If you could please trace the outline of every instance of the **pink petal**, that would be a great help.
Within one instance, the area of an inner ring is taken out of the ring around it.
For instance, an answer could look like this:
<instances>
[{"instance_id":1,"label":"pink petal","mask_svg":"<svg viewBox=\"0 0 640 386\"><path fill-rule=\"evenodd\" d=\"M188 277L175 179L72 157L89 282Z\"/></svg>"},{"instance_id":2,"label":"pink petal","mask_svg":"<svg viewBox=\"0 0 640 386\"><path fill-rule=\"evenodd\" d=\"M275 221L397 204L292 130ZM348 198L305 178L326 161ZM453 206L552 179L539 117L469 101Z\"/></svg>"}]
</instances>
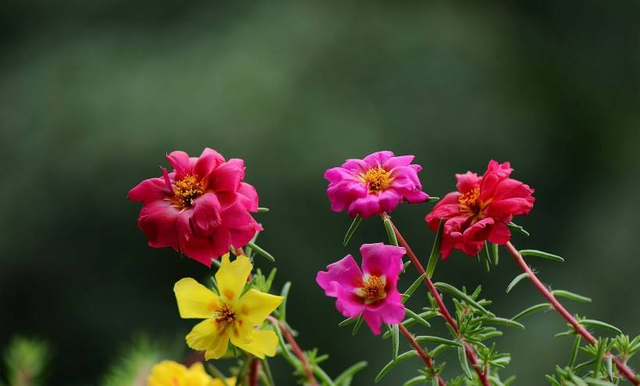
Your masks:
<instances>
[{"instance_id":1,"label":"pink petal","mask_svg":"<svg viewBox=\"0 0 640 386\"><path fill-rule=\"evenodd\" d=\"M487 240L490 233L494 224L494 218L485 218L475 223L464 231L463 234L464 240L470 242L483 242Z\"/></svg>"},{"instance_id":2,"label":"pink petal","mask_svg":"<svg viewBox=\"0 0 640 386\"><path fill-rule=\"evenodd\" d=\"M231 243L234 247L239 248L243 247L253 238L257 231L261 231L262 228L252 217L249 222L241 226L232 228L228 228Z\"/></svg>"},{"instance_id":3,"label":"pink petal","mask_svg":"<svg viewBox=\"0 0 640 386\"><path fill-rule=\"evenodd\" d=\"M193 201L193 223L196 233L200 236L209 236L212 232L214 228L220 226L222 221L221 216L221 206L216 195L213 193L207 193Z\"/></svg>"},{"instance_id":4,"label":"pink petal","mask_svg":"<svg viewBox=\"0 0 640 386\"><path fill-rule=\"evenodd\" d=\"M365 157L363 160L367 165L372 166L381 166L388 160L393 157L394 157L394 153L390 151L378 151L380 152L375 152Z\"/></svg>"},{"instance_id":5,"label":"pink petal","mask_svg":"<svg viewBox=\"0 0 640 386\"><path fill-rule=\"evenodd\" d=\"M327 194L332 204L332 210L338 212L349 208L352 202L356 199L367 196L367 187L358 181L345 180L338 183L330 185L327 190Z\"/></svg>"},{"instance_id":6,"label":"pink petal","mask_svg":"<svg viewBox=\"0 0 640 386\"><path fill-rule=\"evenodd\" d=\"M480 186L481 178L475 173L469 171L464 174L456 174L457 183L456 186L459 192L463 193L463 194L475 188Z\"/></svg>"},{"instance_id":7,"label":"pink petal","mask_svg":"<svg viewBox=\"0 0 640 386\"><path fill-rule=\"evenodd\" d=\"M367 194L365 197L359 198L355 200L349 205L348 209L348 213L351 217L355 217L356 214L363 218L367 218L372 216L381 214L382 212L377 194Z\"/></svg>"},{"instance_id":8,"label":"pink petal","mask_svg":"<svg viewBox=\"0 0 640 386\"><path fill-rule=\"evenodd\" d=\"M323 177L331 183L337 183L345 179L350 180L356 180L356 174L354 171L340 167L336 167L326 170L326 171Z\"/></svg>"},{"instance_id":9,"label":"pink petal","mask_svg":"<svg viewBox=\"0 0 640 386\"><path fill-rule=\"evenodd\" d=\"M213 170L221 164L225 162L224 157L216 151L209 148L205 148L200 156L196 161L193 170L194 174L201 179L203 179L209 175Z\"/></svg>"},{"instance_id":10,"label":"pink petal","mask_svg":"<svg viewBox=\"0 0 640 386\"><path fill-rule=\"evenodd\" d=\"M216 192L231 191L235 192L239 187L240 183L244 177L244 161L240 159L230 159L230 160L221 165L209 174L208 187Z\"/></svg>"},{"instance_id":11,"label":"pink petal","mask_svg":"<svg viewBox=\"0 0 640 386\"><path fill-rule=\"evenodd\" d=\"M179 245L176 230L176 219L180 212L168 201L156 201L146 204L141 211L138 222L138 226L145 234L149 240L149 245L155 248L168 247L172 247L177 250Z\"/></svg>"},{"instance_id":12,"label":"pink petal","mask_svg":"<svg viewBox=\"0 0 640 386\"><path fill-rule=\"evenodd\" d=\"M316 281L321 288L325 290L326 295L332 297L338 297L339 293L338 288L343 288L348 292L354 293L352 292L362 284L362 273L359 268L352 255L347 255L342 259L327 266L327 271L318 272Z\"/></svg>"},{"instance_id":13,"label":"pink petal","mask_svg":"<svg viewBox=\"0 0 640 386\"><path fill-rule=\"evenodd\" d=\"M402 167L409 166L414 159L416 157L413 155L403 155L405 156L390 157L383 165L384 169L389 170L391 170L397 167Z\"/></svg>"},{"instance_id":14,"label":"pink petal","mask_svg":"<svg viewBox=\"0 0 640 386\"><path fill-rule=\"evenodd\" d=\"M187 153L182 151L174 151L167 155L167 159L174 169L176 173L176 179L180 179L186 174L190 174L191 170L190 162L189 157Z\"/></svg>"},{"instance_id":15,"label":"pink petal","mask_svg":"<svg viewBox=\"0 0 640 386\"><path fill-rule=\"evenodd\" d=\"M242 181L239 188L237 192L239 197L237 198L241 201L245 208L251 212L257 212L259 199L256 189L251 185Z\"/></svg>"},{"instance_id":16,"label":"pink petal","mask_svg":"<svg viewBox=\"0 0 640 386\"><path fill-rule=\"evenodd\" d=\"M404 248L390 245L386 245L382 243L376 243L372 244L365 244L361 246L360 251L363 257L362 269L364 273L374 276L385 276L387 280L392 280L396 281L399 274L403 268L402 258L406 252Z\"/></svg>"},{"instance_id":17,"label":"pink petal","mask_svg":"<svg viewBox=\"0 0 640 386\"><path fill-rule=\"evenodd\" d=\"M429 195L424 192L420 190L414 190L414 191L407 193L403 195L406 200L411 204L416 204L424 202L429 198Z\"/></svg>"},{"instance_id":18,"label":"pink petal","mask_svg":"<svg viewBox=\"0 0 640 386\"><path fill-rule=\"evenodd\" d=\"M137 202L145 203L146 204L155 201L163 200L173 193L168 190L163 179L164 178L152 178L143 181L128 192L128 199Z\"/></svg>"},{"instance_id":19,"label":"pink petal","mask_svg":"<svg viewBox=\"0 0 640 386\"><path fill-rule=\"evenodd\" d=\"M212 258L216 257L212 240L207 237L199 237L194 234L191 229L191 209L180 213L177 218L176 223L176 227L178 235L179 247L180 252L190 258L210 267Z\"/></svg>"},{"instance_id":20,"label":"pink petal","mask_svg":"<svg viewBox=\"0 0 640 386\"><path fill-rule=\"evenodd\" d=\"M510 239L511 233L507 225L503 223L496 223L492 228L491 232L487 240L493 243L502 245L507 243Z\"/></svg>"},{"instance_id":21,"label":"pink petal","mask_svg":"<svg viewBox=\"0 0 640 386\"><path fill-rule=\"evenodd\" d=\"M378 193L378 199L380 210L384 212L390 212L394 210L402 201L403 196L392 189L389 189Z\"/></svg>"}]
</instances>

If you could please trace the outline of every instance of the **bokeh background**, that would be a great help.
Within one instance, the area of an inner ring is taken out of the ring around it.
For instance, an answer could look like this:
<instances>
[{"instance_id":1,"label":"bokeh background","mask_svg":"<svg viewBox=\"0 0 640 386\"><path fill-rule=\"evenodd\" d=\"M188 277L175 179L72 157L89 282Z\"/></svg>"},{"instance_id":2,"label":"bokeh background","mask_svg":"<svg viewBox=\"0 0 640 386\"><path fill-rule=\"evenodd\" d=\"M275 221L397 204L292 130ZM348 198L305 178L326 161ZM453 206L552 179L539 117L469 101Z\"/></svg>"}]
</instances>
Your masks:
<instances>
[{"instance_id":1,"label":"bokeh background","mask_svg":"<svg viewBox=\"0 0 640 386\"><path fill-rule=\"evenodd\" d=\"M143 179L158 175L166 152L179 149L198 155L206 145L247 162L247 181L256 186L269 213L256 215L266 228L260 243L277 257L278 285L291 280L290 323L301 332L300 343L332 355L324 368L334 376L356 360L365 359L371 363L354 384L371 386L376 373L389 359L389 345L364 330L356 337L336 325L342 318L314 282L316 272L347 253L356 253L359 243L383 240L385 233L378 219L365 220L347 248L340 242L350 222L345 213L332 213L325 192L324 169L380 149L415 155L424 168L421 177L426 191L439 197L454 188L454 172L483 171L489 159L511 160L516 176L536 189L537 205L530 216L518 220L533 236L513 238L516 246L547 250L566 257L564 264L533 260L545 283L593 297L593 305L569 304L570 310L613 323L632 335L640 334L638 223L640 218L639 5L637 1L498 2L469 4L446 2L319 2L99 1L1 1L0 7L0 149L3 157L0 196L0 349L16 334L36 335L50 341L55 355L49 385L95 385L134 335L146 333L156 341L179 347L192 322L179 319L172 292L173 283L183 276L206 277L204 267L167 249L150 249L135 223L140 206L125 199L129 189ZM551 312L526 318L527 331L507 331L497 347L514 355L506 374L517 374L519 385L544 385L544 375L567 361L572 339L552 338L565 324ZM481 283L495 313L507 317L543 299L526 283L506 296L504 288L519 271L504 253L500 265L489 274L474 260L456 252L435 272L438 280L471 287ZM432 204L399 207L393 218L420 256L426 256L434 237L422 221ZM396 386L415 374L416 361L391 372L380 384ZM275 364L279 385L292 385L289 368L278 359ZM448 358L448 375L460 372L455 358ZM410 272L401 282L404 287L416 277Z\"/></svg>"}]
</instances>

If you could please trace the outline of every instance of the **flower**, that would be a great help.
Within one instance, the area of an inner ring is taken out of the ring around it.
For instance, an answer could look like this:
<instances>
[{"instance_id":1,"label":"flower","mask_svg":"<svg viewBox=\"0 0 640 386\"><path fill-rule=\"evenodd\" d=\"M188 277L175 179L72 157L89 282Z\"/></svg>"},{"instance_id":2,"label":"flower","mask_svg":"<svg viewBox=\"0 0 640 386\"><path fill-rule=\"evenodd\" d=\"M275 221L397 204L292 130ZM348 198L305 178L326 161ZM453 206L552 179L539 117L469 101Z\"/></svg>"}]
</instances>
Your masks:
<instances>
[{"instance_id":1,"label":"flower","mask_svg":"<svg viewBox=\"0 0 640 386\"><path fill-rule=\"evenodd\" d=\"M279 339L273 331L264 331L257 329L264 321L283 301L283 297L264 293L251 288L242 296L243 289L253 267L248 258L242 255L230 263L229 254L222 256L221 266L215 276L218 286L220 296L191 278L183 278L175 284L174 290L181 318L206 319L194 327L186 337L187 345L195 350L205 351L205 359L218 359L226 353L229 341L235 346L262 359L266 356L274 356Z\"/></svg>"},{"instance_id":2,"label":"flower","mask_svg":"<svg viewBox=\"0 0 640 386\"><path fill-rule=\"evenodd\" d=\"M402 322L405 314L405 309L401 301L402 297L397 288L398 277L403 268L402 257L405 253L404 248L375 243L362 245L360 249L362 256L362 272L351 254L340 260L327 266L328 272L318 272L316 280L327 296L336 298L336 308L346 317L354 317L362 315L372 331L377 336L380 332L382 323L395 324Z\"/></svg>"},{"instance_id":3,"label":"flower","mask_svg":"<svg viewBox=\"0 0 640 386\"><path fill-rule=\"evenodd\" d=\"M258 212L258 196L254 187L244 182L244 161L240 159L231 159L227 161L213 149L205 148L200 157L189 157L187 153L180 151L173 151L166 157L175 170L169 173L165 167L163 177L147 179L136 186L128 193L128 198L144 205L139 216L138 225L148 238L150 246L155 248L170 247L210 267L212 258L216 258L228 252L231 246L239 248L247 244L261 227L248 212Z\"/></svg>"},{"instance_id":4,"label":"flower","mask_svg":"<svg viewBox=\"0 0 640 386\"><path fill-rule=\"evenodd\" d=\"M348 159L342 166L328 169L324 176L329 182L327 192L332 204L332 210L338 212L346 210L351 217L358 215L363 218L392 211L405 199L410 203L418 203L426 201L429 196L422 191L422 187L417 174L422 168L420 165L410 163L414 160L414 155L394 156L394 152L386 151L381 151L369 155L362 160L356 159Z\"/></svg>"},{"instance_id":5,"label":"flower","mask_svg":"<svg viewBox=\"0 0 640 386\"><path fill-rule=\"evenodd\" d=\"M204 369L203 364L199 362L194 364L189 368L176 362L170 361L163 361L153 367L151 374L147 377L147 386L224 386L223 382L219 379L214 379L208 375ZM236 378L227 378L226 383L230 386L235 386L236 382Z\"/></svg>"},{"instance_id":6,"label":"flower","mask_svg":"<svg viewBox=\"0 0 640 386\"><path fill-rule=\"evenodd\" d=\"M535 199L532 195L534 191L527 185L510 177L512 170L509 162L500 164L496 161L490 160L486 173L481 177L470 171L464 174L456 174L458 191L447 194L425 218L432 230L437 231L440 221L444 221L441 251L443 260L447 258L453 249L461 249L466 255L477 256L486 241L496 244L506 244L510 239L511 234L507 225L515 215L521 215L528 214L533 206Z\"/></svg>"}]
</instances>

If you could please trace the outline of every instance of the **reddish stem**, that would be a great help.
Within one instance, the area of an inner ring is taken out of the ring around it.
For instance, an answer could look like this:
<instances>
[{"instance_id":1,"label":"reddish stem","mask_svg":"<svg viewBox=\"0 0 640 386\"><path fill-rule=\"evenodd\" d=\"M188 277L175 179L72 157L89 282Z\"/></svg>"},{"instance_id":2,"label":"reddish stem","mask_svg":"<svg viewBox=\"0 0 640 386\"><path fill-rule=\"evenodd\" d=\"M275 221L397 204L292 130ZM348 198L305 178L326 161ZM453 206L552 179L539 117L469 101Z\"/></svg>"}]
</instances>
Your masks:
<instances>
[{"instance_id":1,"label":"reddish stem","mask_svg":"<svg viewBox=\"0 0 640 386\"><path fill-rule=\"evenodd\" d=\"M285 324L272 316L268 316L268 320L277 326L280 330L287 341L291 347L295 355L298 357L302 364L307 378L310 386L319 386L314 376L309 362L304 353L301 349Z\"/></svg>"},{"instance_id":2,"label":"reddish stem","mask_svg":"<svg viewBox=\"0 0 640 386\"><path fill-rule=\"evenodd\" d=\"M517 249L508 241L506 247L508 251L522 270L526 273L533 284L544 297L547 298L553 307L574 329L578 333L583 337L591 344L597 343L596 339L569 313L555 297L539 279L526 263ZM639 382L634 372L620 359L609 352L604 357L610 357L617 367L620 373L626 377L633 385L638 386Z\"/></svg>"},{"instance_id":3,"label":"reddish stem","mask_svg":"<svg viewBox=\"0 0 640 386\"><path fill-rule=\"evenodd\" d=\"M477 356L472 346L466 342L465 342L456 322L449 312L443 300L435 286L429 277L425 275L425 270L419 260L395 225L390 219L386 213L381 216L389 220L393 228L399 243L404 247L411 261L418 271L420 275L424 275L424 281L435 300L438 306L440 313L446 321L456 333L464 345L466 355L469 361L479 378L483 386L490 386L490 385L486 371L481 370Z\"/></svg>"},{"instance_id":4,"label":"reddish stem","mask_svg":"<svg viewBox=\"0 0 640 386\"><path fill-rule=\"evenodd\" d=\"M423 349L414 338L413 336L401 322L398 326L400 330L407 339L411 345L417 352L421 359L424 361L428 368L433 370L433 363L431 358ZM446 386L445 382L439 374L436 374L439 386Z\"/></svg>"},{"instance_id":5,"label":"reddish stem","mask_svg":"<svg viewBox=\"0 0 640 386\"><path fill-rule=\"evenodd\" d=\"M250 372L249 370L248 378L249 386L258 386L259 384L259 377L261 365L260 361L257 359L253 359L250 365Z\"/></svg>"}]
</instances>

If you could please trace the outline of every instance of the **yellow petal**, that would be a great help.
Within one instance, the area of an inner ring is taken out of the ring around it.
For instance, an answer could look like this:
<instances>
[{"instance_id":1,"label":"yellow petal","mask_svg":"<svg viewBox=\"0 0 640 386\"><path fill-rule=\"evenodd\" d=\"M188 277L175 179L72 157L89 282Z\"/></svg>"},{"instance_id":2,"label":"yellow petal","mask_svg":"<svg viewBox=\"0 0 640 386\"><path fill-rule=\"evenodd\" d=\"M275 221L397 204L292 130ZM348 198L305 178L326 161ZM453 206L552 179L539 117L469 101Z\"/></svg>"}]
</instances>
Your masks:
<instances>
[{"instance_id":1,"label":"yellow petal","mask_svg":"<svg viewBox=\"0 0 640 386\"><path fill-rule=\"evenodd\" d=\"M222 297L225 302L232 304L237 300L242 290L246 284L249 275L253 267L248 258L243 255L239 256L232 262L230 263L229 254L225 254L222 258L221 266L215 276Z\"/></svg>"},{"instance_id":2,"label":"yellow petal","mask_svg":"<svg viewBox=\"0 0 640 386\"><path fill-rule=\"evenodd\" d=\"M283 297L265 293L252 289L251 289L240 299L236 308L244 318L247 318L255 326L261 325L268 315L269 315L281 304L284 299Z\"/></svg>"},{"instance_id":3,"label":"yellow petal","mask_svg":"<svg viewBox=\"0 0 640 386\"><path fill-rule=\"evenodd\" d=\"M204 319L212 317L215 310L220 308L220 300L216 294L198 282L191 278L183 278L174 285L174 290L181 318L197 318Z\"/></svg>"},{"instance_id":4,"label":"yellow petal","mask_svg":"<svg viewBox=\"0 0 640 386\"><path fill-rule=\"evenodd\" d=\"M226 381L229 386L235 386L236 384L236 378L226 378ZM223 382L221 380L217 379L216 379L212 382L211 386L224 386Z\"/></svg>"},{"instance_id":5,"label":"yellow petal","mask_svg":"<svg viewBox=\"0 0 640 386\"><path fill-rule=\"evenodd\" d=\"M200 362L195 362L189 369L185 378L185 386L213 386L214 379L207 374L202 363Z\"/></svg>"},{"instance_id":6,"label":"yellow petal","mask_svg":"<svg viewBox=\"0 0 640 386\"><path fill-rule=\"evenodd\" d=\"M176 380L180 382L184 381L187 373L187 369L184 365L171 361L163 361L160 363L155 365L152 370L147 379L147 386L160 386L171 385Z\"/></svg>"},{"instance_id":7,"label":"yellow petal","mask_svg":"<svg viewBox=\"0 0 640 386\"><path fill-rule=\"evenodd\" d=\"M275 355L276 350L278 343L277 335L272 331L253 330L252 339L250 343L238 342L234 342L235 345L245 351L252 354L260 359L264 359L265 355L271 357Z\"/></svg>"},{"instance_id":8,"label":"yellow petal","mask_svg":"<svg viewBox=\"0 0 640 386\"><path fill-rule=\"evenodd\" d=\"M186 340L189 347L198 351L205 351L205 359L218 359L225 354L228 346L229 337L226 332L220 333L217 329L215 321L211 319L203 321L195 326L190 333L186 336Z\"/></svg>"}]
</instances>

